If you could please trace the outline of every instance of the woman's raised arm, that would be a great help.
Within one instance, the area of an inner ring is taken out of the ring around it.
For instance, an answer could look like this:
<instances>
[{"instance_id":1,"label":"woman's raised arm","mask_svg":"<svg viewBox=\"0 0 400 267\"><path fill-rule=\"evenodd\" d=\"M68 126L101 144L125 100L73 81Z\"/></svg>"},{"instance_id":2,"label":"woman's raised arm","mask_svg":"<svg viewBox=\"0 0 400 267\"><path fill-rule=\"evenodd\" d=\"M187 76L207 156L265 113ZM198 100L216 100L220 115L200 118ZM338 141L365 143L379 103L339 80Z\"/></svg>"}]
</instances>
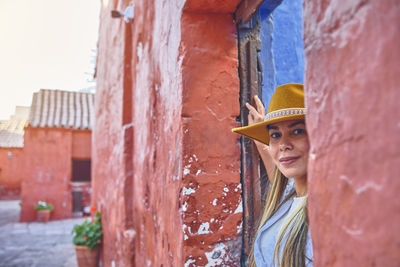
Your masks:
<instances>
[{"instance_id":1,"label":"woman's raised arm","mask_svg":"<svg viewBox=\"0 0 400 267\"><path fill-rule=\"evenodd\" d=\"M269 181L272 183L273 175L273 173L275 166L269 153L269 146L260 142L254 140L256 146L262 160L266 169ZM248 119L248 123L249 125L260 122L264 121L265 111L264 105L262 103L258 96L254 96L254 101L256 105L256 108L254 107L248 103L246 103L246 107L248 108L249 112Z\"/></svg>"}]
</instances>

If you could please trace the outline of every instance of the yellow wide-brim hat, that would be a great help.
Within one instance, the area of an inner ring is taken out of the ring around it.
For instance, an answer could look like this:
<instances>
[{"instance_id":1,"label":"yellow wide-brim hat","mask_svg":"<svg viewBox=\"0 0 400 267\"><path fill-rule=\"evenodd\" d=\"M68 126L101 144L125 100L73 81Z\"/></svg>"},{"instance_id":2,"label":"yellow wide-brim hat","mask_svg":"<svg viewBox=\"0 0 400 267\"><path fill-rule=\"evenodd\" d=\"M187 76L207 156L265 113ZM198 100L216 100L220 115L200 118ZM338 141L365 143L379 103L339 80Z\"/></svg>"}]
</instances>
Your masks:
<instances>
[{"instance_id":1,"label":"yellow wide-brim hat","mask_svg":"<svg viewBox=\"0 0 400 267\"><path fill-rule=\"evenodd\" d=\"M259 141L265 144L269 144L269 136L267 126L274 123L287 120L299 120L305 118L306 111L304 103L304 93L303 84L289 83L277 87L273 95L269 104L267 113L263 122L261 122L251 125L232 129L231 131Z\"/></svg>"}]
</instances>

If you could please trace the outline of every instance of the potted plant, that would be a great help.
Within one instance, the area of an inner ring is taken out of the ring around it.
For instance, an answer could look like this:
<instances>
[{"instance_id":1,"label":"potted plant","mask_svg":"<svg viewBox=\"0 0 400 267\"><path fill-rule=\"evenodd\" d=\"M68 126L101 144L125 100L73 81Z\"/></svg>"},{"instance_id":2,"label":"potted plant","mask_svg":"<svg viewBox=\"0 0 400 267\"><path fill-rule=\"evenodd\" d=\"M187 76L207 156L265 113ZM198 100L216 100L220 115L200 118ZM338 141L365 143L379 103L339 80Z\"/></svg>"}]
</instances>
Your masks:
<instances>
[{"instance_id":1,"label":"potted plant","mask_svg":"<svg viewBox=\"0 0 400 267\"><path fill-rule=\"evenodd\" d=\"M98 266L99 258L99 248L101 243L102 235L101 217L100 212L96 211L95 215L90 217L89 219L85 219L83 223L74 226L72 233L74 235L73 240L75 247L78 265L78 266L93 267ZM95 208L91 208L92 211Z\"/></svg>"},{"instance_id":2,"label":"potted plant","mask_svg":"<svg viewBox=\"0 0 400 267\"><path fill-rule=\"evenodd\" d=\"M50 218L50 214L54 209L53 205L50 204L44 201L40 201L40 199L37 204L36 204L34 208L36 212L37 216L37 221L42 222L48 222Z\"/></svg>"}]
</instances>

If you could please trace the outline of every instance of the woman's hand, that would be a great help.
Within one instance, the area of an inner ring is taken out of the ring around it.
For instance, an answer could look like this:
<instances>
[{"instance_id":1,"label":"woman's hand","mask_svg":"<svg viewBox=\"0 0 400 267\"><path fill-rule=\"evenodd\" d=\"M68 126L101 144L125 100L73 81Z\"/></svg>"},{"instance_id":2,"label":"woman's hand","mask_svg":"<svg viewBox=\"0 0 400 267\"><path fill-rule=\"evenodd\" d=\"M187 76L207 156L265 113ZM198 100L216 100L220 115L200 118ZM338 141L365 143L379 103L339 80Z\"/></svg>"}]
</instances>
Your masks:
<instances>
[{"instance_id":1,"label":"woman's hand","mask_svg":"<svg viewBox=\"0 0 400 267\"><path fill-rule=\"evenodd\" d=\"M246 106L249 111L248 118L248 125L251 125L260 122L264 121L265 111L264 105L262 103L258 96L254 96L254 101L256 105L256 108L255 108L251 105L248 103L246 103Z\"/></svg>"}]
</instances>

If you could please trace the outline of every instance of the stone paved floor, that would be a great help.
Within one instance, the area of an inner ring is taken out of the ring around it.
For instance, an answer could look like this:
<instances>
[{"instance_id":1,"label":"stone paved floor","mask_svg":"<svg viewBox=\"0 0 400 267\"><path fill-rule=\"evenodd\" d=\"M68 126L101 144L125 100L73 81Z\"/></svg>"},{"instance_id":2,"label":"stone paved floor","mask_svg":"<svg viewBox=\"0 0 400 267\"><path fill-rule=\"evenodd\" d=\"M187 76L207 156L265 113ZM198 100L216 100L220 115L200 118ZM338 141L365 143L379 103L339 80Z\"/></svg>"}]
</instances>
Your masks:
<instances>
[{"instance_id":1,"label":"stone paved floor","mask_svg":"<svg viewBox=\"0 0 400 267\"><path fill-rule=\"evenodd\" d=\"M71 231L74 225L82 222L83 218L52 221L45 223L32 222L30 223L18 223L20 208L17 201L0 201L0 267L77 267L75 252L72 242Z\"/></svg>"}]
</instances>

